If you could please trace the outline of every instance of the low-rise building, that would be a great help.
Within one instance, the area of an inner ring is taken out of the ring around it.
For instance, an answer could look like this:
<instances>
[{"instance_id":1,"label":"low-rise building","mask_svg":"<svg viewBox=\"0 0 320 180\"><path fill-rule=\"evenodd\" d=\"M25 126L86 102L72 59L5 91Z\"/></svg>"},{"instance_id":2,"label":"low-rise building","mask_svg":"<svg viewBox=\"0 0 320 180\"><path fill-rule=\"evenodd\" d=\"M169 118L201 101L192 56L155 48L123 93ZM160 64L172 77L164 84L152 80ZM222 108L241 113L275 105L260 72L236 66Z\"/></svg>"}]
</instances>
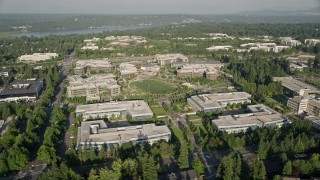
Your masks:
<instances>
[{"instance_id":1,"label":"low-rise building","mask_svg":"<svg viewBox=\"0 0 320 180\"><path fill-rule=\"evenodd\" d=\"M96 119L107 117L126 118L132 119L134 121L143 120L147 120L153 117L153 113L149 106L145 101L141 100L136 100L134 101L121 101L115 102L99 103L95 104L79 105L76 108L76 116L78 117L82 117L84 121L85 121L91 118Z\"/></svg>"},{"instance_id":2,"label":"low-rise building","mask_svg":"<svg viewBox=\"0 0 320 180\"><path fill-rule=\"evenodd\" d=\"M177 53L178 54L159 54L155 55L154 60L156 61L161 65L166 65L171 64L177 62L189 62L188 56L187 58L185 55Z\"/></svg>"},{"instance_id":3,"label":"low-rise building","mask_svg":"<svg viewBox=\"0 0 320 180\"><path fill-rule=\"evenodd\" d=\"M99 60L77 60L75 64L74 72L79 75L89 73L95 72L96 73L110 73L114 72L114 65L107 59L103 59Z\"/></svg>"},{"instance_id":4,"label":"low-rise building","mask_svg":"<svg viewBox=\"0 0 320 180\"><path fill-rule=\"evenodd\" d=\"M150 77L155 76L159 73L160 69L160 66L156 65L147 65L145 64L140 66L142 67L140 68L142 72L143 75Z\"/></svg>"},{"instance_id":5,"label":"low-rise building","mask_svg":"<svg viewBox=\"0 0 320 180\"><path fill-rule=\"evenodd\" d=\"M313 55L301 55L293 57L289 57L286 59L293 62L297 62L308 63L309 60L314 60L315 58L315 56Z\"/></svg>"},{"instance_id":6,"label":"low-rise building","mask_svg":"<svg viewBox=\"0 0 320 180\"><path fill-rule=\"evenodd\" d=\"M141 36L109 36L105 38L105 40L110 41L110 45L117 45L122 46L135 45L146 44L147 42L146 38Z\"/></svg>"},{"instance_id":7,"label":"low-rise building","mask_svg":"<svg viewBox=\"0 0 320 180\"><path fill-rule=\"evenodd\" d=\"M251 95L245 92L234 92L230 93L223 93L205 94L193 96L187 99L188 104L196 111L211 112L215 111L220 110L225 107L229 104L240 103L251 103Z\"/></svg>"},{"instance_id":8,"label":"low-rise building","mask_svg":"<svg viewBox=\"0 0 320 180\"><path fill-rule=\"evenodd\" d=\"M296 96L292 98L289 98L287 102L287 105L294 113L299 114L303 114L301 113L306 112L309 99L302 96Z\"/></svg>"},{"instance_id":9,"label":"low-rise building","mask_svg":"<svg viewBox=\"0 0 320 180\"><path fill-rule=\"evenodd\" d=\"M301 42L292 38L293 37L280 37L280 41L282 42L279 42L283 45L293 47L300 45L301 45Z\"/></svg>"},{"instance_id":10,"label":"low-rise building","mask_svg":"<svg viewBox=\"0 0 320 180\"><path fill-rule=\"evenodd\" d=\"M138 74L138 70L135 63L127 62L123 63L121 63L119 67L119 70L121 74L121 76L126 77L133 77L137 75Z\"/></svg>"},{"instance_id":11,"label":"low-rise building","mask_svg":"<svg viewBox=\"0 0 320 180\"><path fill-rule=\"evenodd\" d=\"M190 77L188 78L205 77L208 79L218 79L216 78L220 76L220 68L223 67L223 64L217 61L213 61L209 62L200 62L190 63L184 64L180 66L174 66L179 68L177 71L177 77L181 77L185 78Z\"/></svg>"},{"instance_id":12,"label":"low-rise building","mask_svg":"<svg viewBox=\"0 0 320 180\"><path fill-rule=\"evenodd\" d=\"M248 130L249 129L253 129L267 127L280 127L284 124L289 123L289 121L287 117L278 113L270 108L262 104L257 104L259 105L249 105L248 108L249 113L243 114L229 115L225 116L221 116L217 119L212 120L212 123L213 127L219 131L221 131L229 133L235 133L244 132Z\"/></svg>"},{"instance_id":13,"label":"low-rise building","mask_svg":"<svg viewBox=\"0 0 320 180\"><path fill-rule=\"evenodd\" d=\"M43 88L43 80L34 78L32 79L19 80L15 80L11 83L10 83L8 87L3 90L0 94L0 102L8 102L13 101L17 102L18 101L30 101L35 100L39 97L41 92Z\"/></svg>"},{"instance_id":14,"label":"low-rise building","mask_svg":"<svg viewBox=\"0 0 320 180\"><path fill-rule=\"evenodd\" d=\"M12 73L12 71L10 70L3 69L5 70L0 70L0 76L7 77L9 77Z\"/></svg>"},{"instance_id":15,"label":"low-rise building","mask_svg":"<svg viewBox=\"0 0 320 180\"><path fill-rule=\"evenodd\" d=\"M309 66L303 63L297 62L292 62L291 61L290 66L291 71L298 70L299 71L303 71L303 69L308 67Z\"/></svg>"},{"instance_id":16,"label":"low-rise building","mask_svg":"<svg viewBox=\"0 0 320 180\"><path fill-rule=\"evenodd\" d=\"M248 48L246 49L237 49L238 52L242 52L249 51L247 52L260 50L262 51L269 52L273 52L277 53L290 48L290 46L279 46L275 43L271 42L267 43L262 43L256 42L258 43L253 43L241 44L240 47L244 48Z\"/></svg>"},{"instance_id":17,"label":"low-rise building","mask_svg":"<svg viewBox=\"0 0 320 180\"><path fill-rule=\"evenodd\" d=\"M58 57L58 54L56 53L35 53L31 55L23 55L18 58L19 61L22 62L34 62L43 61L51 59Z\"/></svg>"},{"instance_id":18,"label":"low-rise building","mask_svg":"<svg viewBox=\"0 0 320 180\"><path fill-rule=\"evenodd\" d=\"M234 47L227 45L223 45L225 46L212 46L208 48L206 48L207 50L211 52L212 51L225 50L229 51L228 50L233 48Z\"/></svg>"},{"instance_id":19,"label":"low-rise building","mask_svg":"<svg viewBox=\"0 0 320 180\"><path fill-rule=\"evenodd\" d=\"M293 96L297 95L302 96L307 95L311 93L319 93L319 90L315 87L304 82L293 78L291 77L274 77L273 81L278 81L282 83L282 86L286 88L288 90L292 92Z\"/></svg>"},{"instance_id":20,"label":"low-rise building","mask_svg":"<svg viewBox=\"0 0 320 180\"><path fill-rule=\"evenodd\" d=\"M88 45L84 46L80 49L85 50L97 50L100 48L98 46L94 45Z\"/></svg>"},{"instance_id":21,"label":"low-rise building","mask_svg":"<svg viewBox=\"0 0 320 180\"><path fill-rule=\"evenodd\" d=\"M107 146L107 148L114 147L118 147L125 143L131 143L134 145L142 143L148 143L151 145L156 142L162 140L168 142L171 138L171 132L166 125L158 126L154 124L147 124L132 126L113 128L108 128L106 124L103 120L99 120L93 121L82 122L80 127L78 129L77 144L76 149L83 148L88 148L92 147L99 148L102 146Z\"/></svg>"},{"instance_id":22,"label":"low-rise building","mask_svg":"<svg viewBox=\"0 0 320 180\"><path fill-rule=\"evenodd\" d=\"M95 43L101 40L102 39L94 37L91 39L86 39L85 38L84 43Z\"/></svg>"},{"instance_id":23,"label":"low-rise building","mask_svg":"<svg viewBox=\"0 0 320 180\"><path fill-rule=\"evenodd\" d=\"M319 43L320 43L320 39L305 39L305 44L307 45L314 46Z\"/></svg>"},{"instance_id":24,"label":"low-rise building","mask_svg":"<svg viewBox=\"0 0 320 180\"><path fill-rule=\"evenodd\" d=\"M103 97L112 97L120 95L121 93L120 85L118 85L114 75L110 74L106 74L102 75L95 75L87 78L83 78L79 75L69 76L68 78L69 84L67 88L67 96L71 98L76 97L86 97L86 100L89 101L96 100L100 100L102 96Z\"/></svg>"}]
</instances>

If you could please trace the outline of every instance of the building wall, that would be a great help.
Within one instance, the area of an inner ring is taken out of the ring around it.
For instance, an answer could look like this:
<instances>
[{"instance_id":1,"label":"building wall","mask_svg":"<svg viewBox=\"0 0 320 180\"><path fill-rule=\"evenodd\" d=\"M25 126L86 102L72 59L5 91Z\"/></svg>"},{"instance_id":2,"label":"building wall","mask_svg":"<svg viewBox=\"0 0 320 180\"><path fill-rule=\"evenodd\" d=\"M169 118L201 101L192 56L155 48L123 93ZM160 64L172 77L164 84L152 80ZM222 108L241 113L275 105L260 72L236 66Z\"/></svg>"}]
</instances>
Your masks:
<instances>
[{"instance_id":1,"label":"building wall","mask_svg":"<svg viewBox=\"0 0 320 180\"><path fill-rule=\"evenodd\" d=\"M130 142L135 146L139 144L143 144L148 143L151 145L161 140L163 140L167 142L169 142L171 138L171 133L169 134L162 134L155 137L144 139L139 140L137 139L132 140L128 141L121 141L119 138L119 141L115 142L79 142L78 147L77 149L86 147L87 148L94 147L100 149L102 145L103 146L107 146L107 150L108 149L112 146L117 148L118 147L125 143L130 143Z\"/></svg>"}]
</instances>

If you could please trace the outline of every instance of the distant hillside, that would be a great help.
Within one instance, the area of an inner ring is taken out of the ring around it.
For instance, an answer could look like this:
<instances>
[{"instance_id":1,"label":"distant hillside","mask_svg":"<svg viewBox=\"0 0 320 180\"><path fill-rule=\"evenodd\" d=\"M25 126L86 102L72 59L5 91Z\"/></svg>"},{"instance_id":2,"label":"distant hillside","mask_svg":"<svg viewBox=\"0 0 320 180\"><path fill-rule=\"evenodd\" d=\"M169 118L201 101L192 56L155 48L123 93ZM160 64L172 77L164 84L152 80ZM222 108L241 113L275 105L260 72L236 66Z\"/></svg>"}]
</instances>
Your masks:
<instances>
[{"instance_id":1,"label":"distant hillside","mask_svg":"<svg viewBox=\"0 0 320 180\"><path fill-rule=\"evenodd\" d=\"M0 14L0 25L1 23L0 31L4 32L13 31L19 31L23 30L32 31L38 31L71 30L83 29L92 28L115 27L124 26L160 26L164 25L184 23L199 22L198 20L194 19L190 16L186 15L42 15L32 15L28 14L28 15L19 14L15 15L9 14Z\"/></svg>"},{"instance_id":2,"label":"distant hillside","mask_svg":"<svg viewBox=\"0 0 320 180\"><path fill-rule=\"evenodd\" d=\"M34 14L0 14L0 32L15 32L19 31L38 32L53 31L74 30L78 30L92 28L104 28L128 26L149 26L153 27L158 26L164 26L172 24L181 24L202 22L217 23L286 23L320 23L320 8L315 8L307 11L261 11L243 12L235 14L223 15L182 15L178 14L174 15L73 15L49 15L40 14L42 15Z\"/></svg>"}]
</instances>

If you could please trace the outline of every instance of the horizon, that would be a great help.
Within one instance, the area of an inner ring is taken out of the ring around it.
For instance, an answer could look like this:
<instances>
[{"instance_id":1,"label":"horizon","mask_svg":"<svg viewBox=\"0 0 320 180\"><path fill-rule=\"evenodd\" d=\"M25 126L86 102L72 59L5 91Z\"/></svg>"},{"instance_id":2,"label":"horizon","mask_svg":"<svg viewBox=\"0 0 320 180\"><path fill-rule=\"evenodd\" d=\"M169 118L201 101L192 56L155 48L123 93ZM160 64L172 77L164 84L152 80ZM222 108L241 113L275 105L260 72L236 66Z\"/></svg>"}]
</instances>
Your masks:
<instances>
[{"instance_id":1,"label":"horizon","mask_svg":"<svg viewBox=\"0 0 320 180\"><path fill-rule=\"evenodd\" d=\"M200 1L192 0L185 2L181 0L167 0L150 2L146 0L135 0L135 2L130 2L122 0L109 0L105 1L95 0L88 2L85 0L69 0L68 4L66 4L61 0L52 1L38 0L27 0L23 2L19 0L0 0L0 14L56 14L99 15L135 15L139 14L143 15L148 14L172 14L193 15L200 14L217 15L236 14L244 12L278 11L305 11L320 7L320 0L311 0L307 1L297 0L283 0L280 2L276 0L264 1L242 0L238 1L234 0L218 0L214 1L204 0Z\"/></svg>"}]
</instances>

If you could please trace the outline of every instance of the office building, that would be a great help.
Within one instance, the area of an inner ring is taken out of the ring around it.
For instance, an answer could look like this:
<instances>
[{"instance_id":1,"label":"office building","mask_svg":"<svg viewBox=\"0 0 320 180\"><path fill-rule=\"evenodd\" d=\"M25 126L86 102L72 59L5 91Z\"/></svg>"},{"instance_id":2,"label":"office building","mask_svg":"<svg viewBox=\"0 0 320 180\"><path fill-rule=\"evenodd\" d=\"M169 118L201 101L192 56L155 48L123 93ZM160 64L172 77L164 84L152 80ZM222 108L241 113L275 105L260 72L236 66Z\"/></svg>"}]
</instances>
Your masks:
<instances>
[{"instance_id":1,"label":"office building","mask_svg":"<svg viewBox=\"0 0 320 180\"><path fill-rule=\"evenodd\" d=\"M104 39L110 42L111 40L110 45L124 46L135 45L142 45L147 43L147 41L145 37L139 36L109 36Z\"/></svg>"},{"instance_id":2,"label":"office building","mask_svg":"<svg viewBox=\"0 0 320 180\"><path fill-rule=\"evenodd\" d=\"M284 124L289 123L288 118L285 116L280 114L268 107L262 104L257 104L259 105L249 105L248 108L249 113L243 114L229 115L225 116L221 116L217 119L212 120L212 124L215 129L219 131L221 131L229 133L235 133L244 132L248 130L249 129L253 129L267 127L280 127Z\"/></svg>"},{"instance_id":3,"label":"office building","mask_svg":"<svg viewBox=\"0 0 320 180\"><path fill-rule=\"evenodd\" d=\"M293 37L280 37L280 41L282 42L279 42L283 45L293 47L300 45L301 45L301 42L292 38Z\"/></svg>"},{"instance_id":4,"label":"office building","mask_svg":"<svg viewBox=\"0 0 320 180\"><path fill-rule=\"evenodd\" d=\"M225 107L229 104L242 103L251 103L251 95L245 92L234 92L230 93L223 93L205 94L193 96L187 99L188 103L193 109L197 111L210 112L220 110Z\"/></svg>"},{"instance_id":5,"label":"office building","mask_svg":"<svg viewBox=\"0 0 320 180\"><path fill-rule=\"evenodd\" d=\"M158 62L161 65L169 65L176 62L187 62L189 61L187 57L185 55L177 53L178 54L159 54L155 55L154 60Z\"/></svg>"},{"instance_id":6,"label":"office building","mask_svg":"<svg viewBox=\"0 0 320 180\"><path fill-rule=\"evenodd\" d=\"M136 63L132 62L124 62L126 63L121 63L119 67L119 70L121 74L121 76L126 77L133 77L137 75L138 74L138 70L136 66Z\"/></svg>"},{"instance_id":7,"label":"office building","mask_svg":"<svg viewBox=\"0 0 320 180\"><path fill-rule=\"evenodd\" d=\"M160 66L156 65L150 65L144 64L146 65L141 65L141 68L140 69L143 76L150 77L155 76L159 73L160 69Z\"/></svg>"},{"instance_id":8,"label":"office building","mask_svg":"<svg viewBox=\"0 0 320 180\"><path fill-rule=\"evenodd\" d=\"M22 62L34 62L43 61L51 59L58 57L58 54L56 53L35 53L31 55L23 55L18 58L19 61Z\"/></svg>"},{"instance_id":9,"label":"office building","mask_svg":"<svg viewBox=\"0 0 320 180\"><path fill-rule=\"evenodd\" d=\"M205 77L212 80L215 79L220 76L220 68L223 67L223 64L217 61L213 61L209 62L199 62L183 64L180 66L172 64L172 66L178 67L179 68L177 71L177 77L184 78L190 78Z\"/></svg>"},{"instance_id":10,"label":"office building","mask_svg":"<svg viewBox=\"0 0 320 180\"><path fill-rule=\"evenodd\" d=\"M305 44L310 46L314 46L319 43L320 43L320 39L305 39Z\"/></svg>"},{"instance_id":11,"label":"office building","mask_svg":"<svg viewBox=\"0 0 320 180\"><path fill-rule=\"evenodd\" d=\"M44 85L43 84L43 80L34 78L35 79L15 80L9 84L9 86L3 90L0 94L0 102L21 101L31 101L35 100L39 97Z\"/></svg>"},{"instance_id":12,"label":"office building","mask_svg":"<svg viewBox=\"0 0 320 180\"><path fill-rule=\"evenodd\" d=\"M82 75L82 74L91 73L110 73L114 72L114 68L115 69L112 63L107 59L103 59L99 60L78 60L76 61L74 70L75 74Z\"/></svg>"},{"instance_id":13,"label":"office building","mask_svg":"<svg viewBox=\"0 0 320 180\"><path fill-rule=\"evenodd\" d=\"M85 147L88 148L92 147L99 148L102 146L112 147L118 147L125 143L132 143L134 146L138 144L144 143L148 143L151 145L156 142L162 140L166 141L166 142L170 141L171 137L171 132L166 125L158 126L154 124L147 124L132 126L113 128L108 128L106 124L103 120L98 120L96 121L92 121L82 122L80 127L78 128L77 143L76 149Z\"/></svg>"},{"instance_id":14,"label":"office building","mask_svg":"<svg viewBox=\"0 0 320 180\"><path fill-rule=\"evenodd\" d=\"M212 46L208 48L206 48L207 50L211 52L212 51L225 50L229 51L228 50L233 48L234 47L227 45L223 45L225 46Z\"/></svg>"},{"instance_id":15,"label":"office building","mask_svg":"<svg viewBox=\"0 0 320 180\"><path fill-rule=\"evenodd\" d=\"M7 70L3 69L5 70L0 70L0 76L7 77L9 77L12 73L12 71L11 70Z\"/></svg>"},{"instance_id":16,"label":"office building","mask_svg":"<svg viewBox=\"0 0 320 180\"><path fill-rule=\"evenodd\" d=\"M149 106L145 101L141 100L136 100L132 101L122 101L114 102L100 103L94 104L80 105L76 107L76 116L78 117L82 117L84 121L85 121L91 118L96 119L107 117L114 117L122 119L129 118L129 120L137 121L140 120L145 120L149 119L153 117L153 113Z\"/></svg>"},{"instance_id":17,"label":"office building","mask_svg":"<svg viewBox=\"0 0 320 180\"><path fill-rule=\"evenodd\" d=\"M288 90L293 94L293 96L297 95L302 96L307 95L310 93L319 93L318 89L313 86L306 83L302 81L295 79L291 77L274 77L273 81L278 81L282 83L282 86L286 88Z\"/></svg>"},{"instance_id":18,"label":"office building","mask_svg":"<svg viewBox=\"0 0 320 180\"><path fill-rule=\"evenodd\" d=\"M294 113L299 114L303 114L301 113L306 112L309 99L302 96L296 96L292 98L289 98L287 102L287 105Z\"/></svg>"},{"instance_id":19,"label":"office building","mask_svg":"<svg viewBox=\"0 0 320 180\"><path fill-rule=\"evenodd\" d=\"M67 88L67 96L71 98L78 97L86 97L86 100L89 101L95 100L99 100L103 97L112 97L120 95L121 93L120 85L118 85L114 75L110 74L106 74L102 75L94 75L90 77L86 78L83 78L79 75L69 76L68 78L69 84Z\"/></svg>"}]
</instances>

